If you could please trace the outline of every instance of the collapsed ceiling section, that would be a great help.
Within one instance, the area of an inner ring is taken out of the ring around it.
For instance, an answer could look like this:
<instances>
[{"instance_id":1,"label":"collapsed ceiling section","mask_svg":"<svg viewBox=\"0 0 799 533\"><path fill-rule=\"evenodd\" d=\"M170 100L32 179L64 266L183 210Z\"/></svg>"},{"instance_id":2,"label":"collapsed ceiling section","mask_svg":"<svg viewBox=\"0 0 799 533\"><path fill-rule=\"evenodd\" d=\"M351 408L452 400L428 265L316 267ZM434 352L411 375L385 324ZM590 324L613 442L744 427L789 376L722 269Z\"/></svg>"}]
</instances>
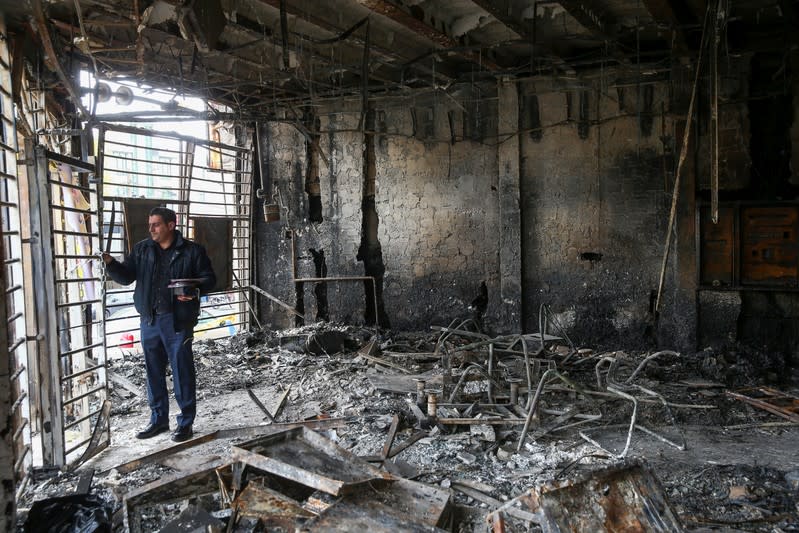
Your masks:
<instances>
[{"instance_id":1,"label":"collapsed ceiling section","mask_svg":"<svg viewBox=\"0 0 799 533\"><path fill-rule=\"evenodd\" d=\"M573 78L586 69L613 65L640 75L642 65L669 67L675 59L692 57L698 47L707 5L706 0L583 0L332 0L321 2L310 0L81 0L52 2L32 0L33 10L23 5L9 8L11 19L29 25L29 34L41 41L46 55L51 46L65 70L75 66L75 59L96 70L98 77L154 85L224 103L243 118L266 118L273 109L331 97L397 94L420 88L447 88L456 83L535 75ZM794 40L795 1L777 0L773 2L727 1L727 50L731 55L748 47L783 47L785 40ZM58 69L50 56L44 59L50 70Z\"/></svg>"}]
</instances>

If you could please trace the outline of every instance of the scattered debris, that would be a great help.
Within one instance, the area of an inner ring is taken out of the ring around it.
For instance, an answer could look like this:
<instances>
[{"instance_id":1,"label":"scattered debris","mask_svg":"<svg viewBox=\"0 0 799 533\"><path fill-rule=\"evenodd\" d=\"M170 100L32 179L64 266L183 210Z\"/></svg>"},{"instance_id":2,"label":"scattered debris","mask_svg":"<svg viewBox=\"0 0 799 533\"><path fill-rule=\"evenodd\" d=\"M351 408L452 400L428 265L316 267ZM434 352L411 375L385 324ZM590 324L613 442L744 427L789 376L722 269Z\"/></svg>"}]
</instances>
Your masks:
<instances>
[{"instance_id":1,"label":"scattered debris","mask_svg":"<svg viewBox=\"0 0 799 533\"><path fill-rule=\"evenodd\" d=\"M110 531L112 511L110 504L97 496L89 494L76 494L66 496L54 497L36 501L31 507L23 529L28 533L48 533L54 531Z\"/></svg>"},{"instance_id":2,"label":"scattered debris","mask_svg":"<svg viewBox=\"0 0 799 533\"><path fill-rule=\"evenodd\" d=\"M769 387L755 387L743 389L736 391L727 391L727 395L733 398L740 400L793 422L799 422L799 397L790 395Z\"/></svg>"},{"instance_id":3,"label":"scattered debris","mask_svg":"<svg viewBox=\"0 0 799 533\"><path fill-rule=\"evenodd\" d=\"M733 438L747 444L725 448L745 455L757 438L795 436L797 422L773 422L773 415L727 395L720 380L697 372L699 357L671 352L637 353L578 347L551 334L489 336L469 321L455 321L447 326L423 333L382 332L332 324L320 324L276 332L245 333L226 340L196 342L199 407L196 438L177 445L156 443L135 459L123 453L126 442L141 446L133 437L133 429L147 420L146 398L132 394L130 388L145 390L141 355L112 361L110 370L131 387L113 381L112 447L74 472L37 472L20 501L21 518L36 501L86 488L95 469L91 491L116 507L119 525L127 522L134 531L158 530L192 517L221 530L252 531L257 528L317 530L342 522L360 530L484 530L486 513L494 530L516 531L542 527L542 511L507 504L544 487L577 487L586 477L618 466L618 457L647 457L651 474L656 471L674 512L683 523L703 527L728 522L738 529L774 528L799 522L795 504L798 464L792 459L784 472L773 468L730 466L710 461L708 451ZM326 337L351 340L314 355L305 350L309 339Z\"/></svg>"}]
</instances>

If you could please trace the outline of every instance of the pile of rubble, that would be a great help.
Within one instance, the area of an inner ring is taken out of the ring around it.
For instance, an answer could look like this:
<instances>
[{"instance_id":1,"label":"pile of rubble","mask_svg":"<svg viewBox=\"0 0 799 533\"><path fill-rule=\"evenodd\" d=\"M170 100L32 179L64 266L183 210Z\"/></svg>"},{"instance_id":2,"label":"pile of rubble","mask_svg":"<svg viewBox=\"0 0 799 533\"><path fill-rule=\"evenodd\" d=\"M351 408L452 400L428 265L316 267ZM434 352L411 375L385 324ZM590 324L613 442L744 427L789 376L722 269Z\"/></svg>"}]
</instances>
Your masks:
<instances>
[{"instance_id":1,"label":"pile of rubble","mask_svg":"<svg viewBox=\"0 0 799 533\"><path fill-rule=\"evenodd\" d=\"M35 485L27 493L28 502L70 492L84 469L98 468L94 490L113 506L116 526L138 531L180 531L198 527L229 531L290 530L471 531L492 527L495 531L558 530L616 530L625 524L634 529L673 531L685 526L790 529L799 523L796 501L799 464L787 464L785 471L754 466L682 463L673 459L693 445L685 427L715 427L728 432L753 430L774 435L791 432L799 422L799 401L784 391L737 381L734 391L699 370L716 353L686 357L674 352L632 353L579 349L563 338L547 334L488 336L467 319L420 333L386 333L360 328L323 324L290 330L241 335L221 341L197 343L198 395L207 412L197 422L213 420L219 429L107 469L90 462L79 470ZM124 428L147 414L141 358L133 355L111 367L116 427ZM243 410L255 424L235 425Z\"/></svg>"}]
</instances>

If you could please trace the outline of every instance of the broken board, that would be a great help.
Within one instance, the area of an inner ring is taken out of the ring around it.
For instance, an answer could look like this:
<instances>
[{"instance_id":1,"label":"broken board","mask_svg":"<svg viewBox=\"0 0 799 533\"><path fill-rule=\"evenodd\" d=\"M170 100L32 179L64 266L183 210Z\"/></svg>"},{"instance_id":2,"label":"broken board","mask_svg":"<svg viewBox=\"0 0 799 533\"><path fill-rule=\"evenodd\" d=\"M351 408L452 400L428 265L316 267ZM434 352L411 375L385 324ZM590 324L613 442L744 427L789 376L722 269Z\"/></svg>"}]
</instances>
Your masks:
<instances>
[{"instance_id":1,"label":"broken board","mask_svg":"<svg viewBox=\"0 0 799 533\"><path fill-rule=\"evenodd\" d=\"M419 532L442 531L450 517L450 495L449 491L407 479L399 479L378 490L368 489L367 495L357 493L349 494L325 510L318 518L308 523L307 529L316 532L364 531L393 533L398 532Z\"/></svg>"},{"instance_id":2,"label":"broken board","mask_svg":"<svg viewBox=\"0 0 799 533\"><path fill-rule=\"evenodd\" d=\"M799 422L799 398L769 387L752 387L734 391L727 391L727 395L731 397L747 403L793 422Z\"/></svg>"},{"instance_id":3,"label":"broken board","mask_svg":"<svg viewBox=\"0 0 799 533\"><path fill-rule=\"evenodd\" d=\"M301 427L281 432L277 434L258 438L233 446L233 458L262 470L291 480L336 496L352 492L363 486L393 479L391 475L378 469L313 431Z\"/></svg>"},{"instance_id":4,"label":"broken board","mask_svg":"<svg viewBox=\"0 0 799 533\"><path fill-rule=\"evenodd\" d=\"M300 503L287 496L269 488L259 485L251 480L233 503L238 515L252 517L260 520L272 528L283 528L287 530L293 530L305 520L316 516L316 514L303 508Z\"/></svg>"}]
</instances>

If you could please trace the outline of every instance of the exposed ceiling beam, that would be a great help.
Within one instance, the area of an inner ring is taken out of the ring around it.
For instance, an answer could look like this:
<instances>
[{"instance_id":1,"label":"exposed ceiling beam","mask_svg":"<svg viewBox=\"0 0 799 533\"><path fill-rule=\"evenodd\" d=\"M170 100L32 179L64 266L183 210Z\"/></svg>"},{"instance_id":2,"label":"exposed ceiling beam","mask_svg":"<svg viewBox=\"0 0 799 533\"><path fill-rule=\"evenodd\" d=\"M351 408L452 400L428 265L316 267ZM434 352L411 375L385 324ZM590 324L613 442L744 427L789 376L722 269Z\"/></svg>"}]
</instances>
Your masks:
<instances>
[{"instance_id":1,"label":"exposed ceiling beam","mask_svg":"<svg viewBox=\"0 0 799 533\"><path fill-rule=\"evenodd\" d=\"M597 36L606 40L611 38L613 31L612 25L616 23L600 8L595 5L595 3L589 0L558 0L558 3L576 20L585 28Z\"/></svg>"},{"instance_id":2,"label":"exposed ceiling beam","mask_svg":"<svg viewBox=\"0 0 799 533\"><path fill-rule=\"evenodd\" d=\"M688 45L684 31L681 29L685 21L681 21L678 15L671 0L643 0L643 3L649 12L656 21L671 28L673 32L674 42L674 50L680 53L687 53L690 49Z\"/></svg>"},{"instance_id":3,"label":"exposed ceiling beam","mask_svg":"<svg viewBox=\"0 0 799 533\"><path fill-rule=\"evenodd\" d=\"M318 52L314 51L314 44L309 44L305 47L300 47L295 44L289 44L288 49L293 52L299 57L306 56L311 60L325 65L324 69L346 71L357 76L361 76L361 69L357 68L357 62L360 58L354 54L353 50L347 50L348 54L344 54L335 60ZM271 50L272 54L279 53L279 45L274 38L262 36L245 27L234 24L228 23L227 31L249 39L244 45L234 45L228 49L220 51L230 55L239 56L241 48L247 48L261 46L267 47L267 52ZM392 85L400 85L400 76L398 71L392 72L391 78L373 71L369 73L369 78L381 83ZM311 72L306 69L305 75L310 76ZM395 69L399 69L396 65L392 65ZM315 68L312 73L317 73ZM235 50L238 54L232 54Z\"/></svg>"},{"instance_id":4,"label":"exposed ceiling beam","mask_svg":"<svg viewBox=\"0 0 799 533\"><path fill-rule=\"evenodd\" d=\"M287 14L298 18L334 35L338 35L349 29L341 26L340 13L328 9L316 10L306 10L287 2L286 7ZM370 37L370 46L374 52L381 55L385 58L396 62L398 66L402 66L418 55L421 51L408 55L403 53L408 47L397 48L390 35L380 32L374 32ZM444 83L453 81L459 75L456 71L445 66L436 66L435 75ZM364 39L356 32L347 37L347 42L363 47L365 43ZM413 68L428 75L432 76L433 72L430 68L420 63L413 64ZM280 9L280 0L255 0L278 10Z\"/></svg>"},{"instance_id":5,"label":"exposed ceiling beam","mask_svg":"<svg viewBox=\"0 0 799 533\"><path fill-rule=\"evenodd\" d=\"M539 55L548 57L554 65L569 75L577 74L575 69L569 65L547 45L537 42L534 27L535 21L527 22L517 4L509 0L472 0L473 3L490 14L506 27L516 33L522 38L530 42ZM536 1L533 6L538 6Z\"/></svg>"},{"instance_id":6,"label":"exposed ceiling beam","mask_svg":"<svg viewBox=\"0 0 799 533\"><path fill-rule=\"evenodd\" d=\"M619 48L616 38L616 21L601 8L597 6L595 0L558 0L561 6L576 20L587 30L606 43L606 49L609 56L624 65L629 65L630 61Z\"/></svg>"},{"instance_id":7,"label":"exposed ceiling beam","mask_svg":"<svg viewBox=\"0 0 799 533\"><path fill-rule=\"evenodd\" d=\"M448 35L427 24L412 14L409 9L391 0L357 0L358 3L374 12L394 21L435 44L444 50L451 49L456 50L462 45ZM477 54L471 51L457 51L456 54L489 70L501 70L500 66L486 58L481 54Z\"/></svg>"}]
</instances>

